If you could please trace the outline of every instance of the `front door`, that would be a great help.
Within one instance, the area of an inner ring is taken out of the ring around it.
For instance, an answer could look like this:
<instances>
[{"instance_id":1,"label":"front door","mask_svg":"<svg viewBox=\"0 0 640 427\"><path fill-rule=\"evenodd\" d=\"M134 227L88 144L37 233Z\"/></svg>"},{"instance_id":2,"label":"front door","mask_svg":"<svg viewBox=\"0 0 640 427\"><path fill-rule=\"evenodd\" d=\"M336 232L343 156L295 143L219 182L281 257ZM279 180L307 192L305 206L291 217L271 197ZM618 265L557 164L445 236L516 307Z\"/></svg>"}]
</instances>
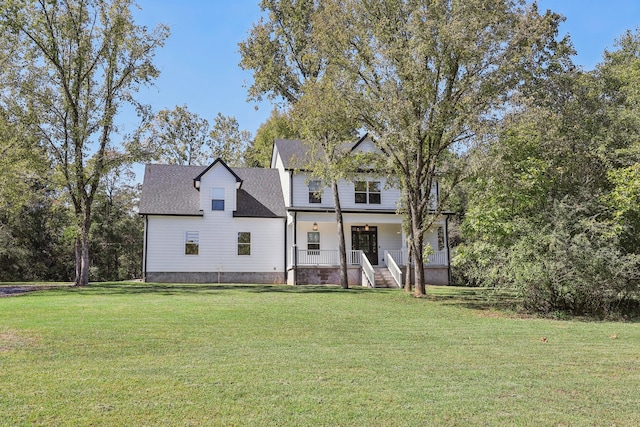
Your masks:
<instances>
[{"instance_id":1,"label":"front door","mask_svg":"<svg viewBox=\"0 0 640 427\"><path fill-rule=\"evenodd\" d=\"M373 226L352 226L352 250L362 250L365 254L372 265L378 265L378 254L377 231L377 227Z\"/></svg>"}]
</instances>

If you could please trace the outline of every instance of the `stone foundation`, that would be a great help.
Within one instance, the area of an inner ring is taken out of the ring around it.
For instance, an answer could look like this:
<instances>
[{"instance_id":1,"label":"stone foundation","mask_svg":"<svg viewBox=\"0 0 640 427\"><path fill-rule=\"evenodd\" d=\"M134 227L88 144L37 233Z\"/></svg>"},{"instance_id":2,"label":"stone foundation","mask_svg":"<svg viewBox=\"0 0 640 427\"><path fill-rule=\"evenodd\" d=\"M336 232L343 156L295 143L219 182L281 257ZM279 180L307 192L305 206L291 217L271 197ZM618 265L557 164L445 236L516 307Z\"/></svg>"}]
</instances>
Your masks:
<instances>
[{"instance_id":1,"label":"stone foundation","mask_svg":"<svg viewBox=\"0 0 640 427\"><path fill-rule=\"evenodd\" d=\"M285 274L281 272L190 272L147 272L145 282L170 283L235 283L258 284L285 284Z\"/></svg>"}]
</instances>

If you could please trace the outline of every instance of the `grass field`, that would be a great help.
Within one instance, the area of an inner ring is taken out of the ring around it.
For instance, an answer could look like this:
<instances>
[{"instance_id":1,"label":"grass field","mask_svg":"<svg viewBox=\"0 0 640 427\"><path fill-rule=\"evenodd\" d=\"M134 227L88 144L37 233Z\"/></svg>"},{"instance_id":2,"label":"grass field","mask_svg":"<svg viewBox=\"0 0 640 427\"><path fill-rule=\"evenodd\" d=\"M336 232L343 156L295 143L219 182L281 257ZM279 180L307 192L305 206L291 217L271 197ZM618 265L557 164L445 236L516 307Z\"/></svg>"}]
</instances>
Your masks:
<instances>
[{"instance_id":1,"label":"grass field","mask_svg":"<svg viewBox=\"0 0 640 427\"><path fill-rule=\"evenodd\" d=\"M640 426L640 323L567 321L529 318L500 309L503 297L486 290L430 287L428 298L416 299L399 290L341 289L333 287L296 287L248 285L183 285L119 284L95 284L85 288L57 288L0 299L0 425L163 425L400 426L481 425Z\"/></svg>"}]
</instances>

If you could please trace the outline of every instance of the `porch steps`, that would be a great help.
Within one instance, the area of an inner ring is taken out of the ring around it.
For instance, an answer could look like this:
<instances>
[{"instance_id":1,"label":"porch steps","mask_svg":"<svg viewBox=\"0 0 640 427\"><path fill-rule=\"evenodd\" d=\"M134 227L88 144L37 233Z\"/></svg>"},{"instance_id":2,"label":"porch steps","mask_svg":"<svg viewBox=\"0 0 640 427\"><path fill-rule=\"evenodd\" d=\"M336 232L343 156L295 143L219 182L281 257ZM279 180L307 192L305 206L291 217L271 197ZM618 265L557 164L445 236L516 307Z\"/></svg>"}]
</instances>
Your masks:
<instances>
[{"instance_id":1,"label":"porch steps","mask_svg":"<svg viewBox=\"0 0 640 427\"><path fill-rule=\"evenodd\" d=\"M375 288L400 288L397 284L390 271L385 267L374 267L375 277Z\"/></svg>"}]
</instances>

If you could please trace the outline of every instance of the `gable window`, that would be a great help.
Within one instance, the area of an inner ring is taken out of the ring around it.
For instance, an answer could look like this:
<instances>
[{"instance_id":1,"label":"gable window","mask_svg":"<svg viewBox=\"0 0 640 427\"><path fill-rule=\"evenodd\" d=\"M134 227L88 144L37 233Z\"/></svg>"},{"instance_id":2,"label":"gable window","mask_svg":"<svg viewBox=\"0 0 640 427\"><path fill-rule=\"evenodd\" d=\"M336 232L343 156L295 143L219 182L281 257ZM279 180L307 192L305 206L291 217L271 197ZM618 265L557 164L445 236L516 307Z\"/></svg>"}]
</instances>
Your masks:
<instances>
[{"instance_id":1,"label":"gable window","mask_svg":"<svg viewBox=\"0 0 640 427\"><path fill-rule=\"evenodd\" d=\"M309 182L309 203L321 203L322 198L321 187L321 181L319 180L313 180Z\"/></svg>"},{"instance_id":2,"label":"gable window","mask_svg":"<svg viewBox=\"0 0 640 427\"><path fill-rule=\"evenodd\" d=\"M247 232L238 232L238 255L251 255L251 233Z\"/></svg>"},{"instance_id":3,"label":"gable window","mask_svg":"<svg viewBox=\"0 0 640 427\"><path fill-rule=\"evenodd\" d=\"M187 231L185 234L185 255L198 255L199 251L199 231Z\"/></svg>"},{"instance_id":4,"label":"gable window","mask_svg":"<svg viewBox=\"0 0 640 427\"><path fill-rule=\"evenodd\" d=\"M225 207L225 192L224 188L213 188L212 191L212 210L224 211Z\"/></svg>"},{"instance_id":5,"label":"gable window","mask_svg":"<svg viewBox=\"0 0 640 427\"><path fill-rule=\"evenodd\" d=\"M381 204L381 187L379 181L356 181L354 186L355 188L355 203L362 204Z\"/></svg>"},{"instance_id":6,"label":"gable window","mask_svg":"<svg viewBox=\"0 0 640 427\"><path fill-rule=\"evenodd\" d=\"M319 251L320 247L320 233L317 231L307 232L307 249L310 251ZM309 253L312 254L319 254L319 252L314 252L316 253Z\"/></svg>"}]
</instances>

